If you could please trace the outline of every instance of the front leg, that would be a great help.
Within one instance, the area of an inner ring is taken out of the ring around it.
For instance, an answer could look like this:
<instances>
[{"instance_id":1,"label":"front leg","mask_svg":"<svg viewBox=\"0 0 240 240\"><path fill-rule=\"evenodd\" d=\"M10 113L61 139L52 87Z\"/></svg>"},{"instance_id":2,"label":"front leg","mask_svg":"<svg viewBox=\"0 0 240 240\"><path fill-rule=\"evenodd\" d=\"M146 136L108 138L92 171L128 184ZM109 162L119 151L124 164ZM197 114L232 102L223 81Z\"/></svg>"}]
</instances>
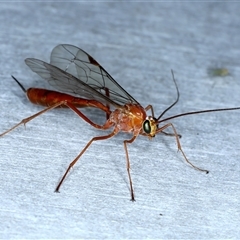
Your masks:
<instances>
[{"instance_id":1,"label":"front leg","mask_svg":"<svg viewBox=\"0 0 240 240\"><path fill-rule=\"evenodd\" d=\"M129 180L130 185L131 197L131 201L135 201L133 188L131 176L130 169L131 169L130 164L130 162L128 153L127 144L130 144L131 143L136 139L137 135L135 137L135 135L129 140L124 140L124 147L126 155L126 164Z\"/></svg>"}]
</instances>

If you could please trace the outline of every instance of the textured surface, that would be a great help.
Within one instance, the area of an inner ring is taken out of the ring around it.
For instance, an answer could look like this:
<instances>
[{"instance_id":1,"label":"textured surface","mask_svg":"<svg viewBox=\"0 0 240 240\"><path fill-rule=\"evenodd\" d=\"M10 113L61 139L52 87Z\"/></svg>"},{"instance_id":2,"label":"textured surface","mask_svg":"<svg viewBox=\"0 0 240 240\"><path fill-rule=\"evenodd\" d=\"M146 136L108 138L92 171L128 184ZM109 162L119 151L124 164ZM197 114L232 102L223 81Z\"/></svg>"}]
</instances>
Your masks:
<instances>
[{"instance_id":1,"label":"textured surface","mask_svg":"<svg viewBox=\"0 0 240 240\"><path fill-rule=\"evenodd\" d=\"M177 153L175 139L160 135L151 141L141 136L129 148L136 202L131 202L122 141L131 137L126 134L120 134L112 139L93 144L75 167L62 186L60 194L53 193L56 185L70 162L93 136L105 134L94 129L68 110L60 109L47 113L28 124L26 130L21 127L0 139L0 237L5 238L169 238L238 238L240 234L239 226L240 218L239 188L240 156L240 135L239 112L228 112L197 115L176 119L172 121L182 137L181 141L183 149L190 160L198 166L211 170L208 175L194 170L184 163L181 153ZM105 3L0 3L0 51L1 55L0 88L0 133L22 119L42 109L29 103L20 89L10 77L12 73L26 87L48 87L48 84L30 70L24 63L25 58L34 57L48 62L52 48L60 43L69 43L82 48L95 58L126 90L144 106L152 104L157 115L173 102L176 96L170 70L174 70L181 95L178 105L165 115L168 116L194 110L240 106L239 58L240 54L240 4L236 3ZM227 68L230 74L225 77L215 77L208 72L213 68ZM96 121L105 119L95 111L84 111Z\"/></svg>"}]
</instances>

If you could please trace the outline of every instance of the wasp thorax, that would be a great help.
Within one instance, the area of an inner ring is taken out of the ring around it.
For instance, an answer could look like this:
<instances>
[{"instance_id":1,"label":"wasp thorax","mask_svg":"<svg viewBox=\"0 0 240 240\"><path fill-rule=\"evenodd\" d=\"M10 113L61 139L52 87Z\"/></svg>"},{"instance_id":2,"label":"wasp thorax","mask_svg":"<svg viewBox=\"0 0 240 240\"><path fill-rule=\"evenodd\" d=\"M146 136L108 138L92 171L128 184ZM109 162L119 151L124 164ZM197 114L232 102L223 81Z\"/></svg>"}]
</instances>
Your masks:
<instances>
[{"instance_id":1,"label":"wasp thorax","mask_svg":"<svg viewBox=\"0 0 240 240\"><path fill-rule=\"evenodd\" d=\"M151 116L149 116L143 123L143 130L144 132L152 137L154 137L157 129L157 124L156 119Z\"/></svg>"}]
</instances>

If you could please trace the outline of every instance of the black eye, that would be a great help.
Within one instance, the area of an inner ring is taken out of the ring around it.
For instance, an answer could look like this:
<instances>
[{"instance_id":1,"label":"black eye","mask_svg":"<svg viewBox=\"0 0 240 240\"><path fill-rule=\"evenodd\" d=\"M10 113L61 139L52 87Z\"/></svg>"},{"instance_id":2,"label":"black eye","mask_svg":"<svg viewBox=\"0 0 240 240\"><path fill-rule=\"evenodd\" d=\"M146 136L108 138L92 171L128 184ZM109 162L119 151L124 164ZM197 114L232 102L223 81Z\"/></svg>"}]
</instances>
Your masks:
<instances>
[{"instance_id":1,"label":"black eye","mask_svg":"<svg viewBox=\"0 0 240 240\"><path fill-rule=\"evenodd\" d=\"M143 124L143 129L145 133L150 134L151 133L151 129L150 122L149 120L145 120Z\"/></svg>"}]
</instances>

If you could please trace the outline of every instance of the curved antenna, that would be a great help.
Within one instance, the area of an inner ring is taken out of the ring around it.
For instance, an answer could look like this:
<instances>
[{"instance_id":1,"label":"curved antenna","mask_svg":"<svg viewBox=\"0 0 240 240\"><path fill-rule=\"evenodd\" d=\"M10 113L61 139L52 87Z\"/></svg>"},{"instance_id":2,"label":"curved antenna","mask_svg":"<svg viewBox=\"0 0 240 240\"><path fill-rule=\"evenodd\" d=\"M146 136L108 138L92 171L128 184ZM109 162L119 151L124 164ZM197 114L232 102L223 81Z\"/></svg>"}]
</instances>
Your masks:
<instances>
[{"instance_id":1,"label":"curved antenna","mask_svg":"<svg viewBox=\"0 0 240 240\"><path fill-rule=\"evenodd\" d=\"M159 123L170 120L176 118L189 115L198 114L205 113L214 112L227 111L240 110L240 107L233 107L235 108L230 108L214 109L210 109L198 111L188 112L172 116L159 121L156 123Z\"/></svg>"},{"instance_id":2,"label":"curved antenna","mask_svg":"<svg viewBox=\"0 0 240 240\"><path fill-rule=\"evenodd\" d=\"M175 79L174 76L173 70L171 70L172 75L173 79L177 92L177 98L174 102L174 103L170 105L167 109L165 109L157 119L159 121L162 116L176 104L179 100L180 95L178 87Z\"/></svg>"}]
</instances>

